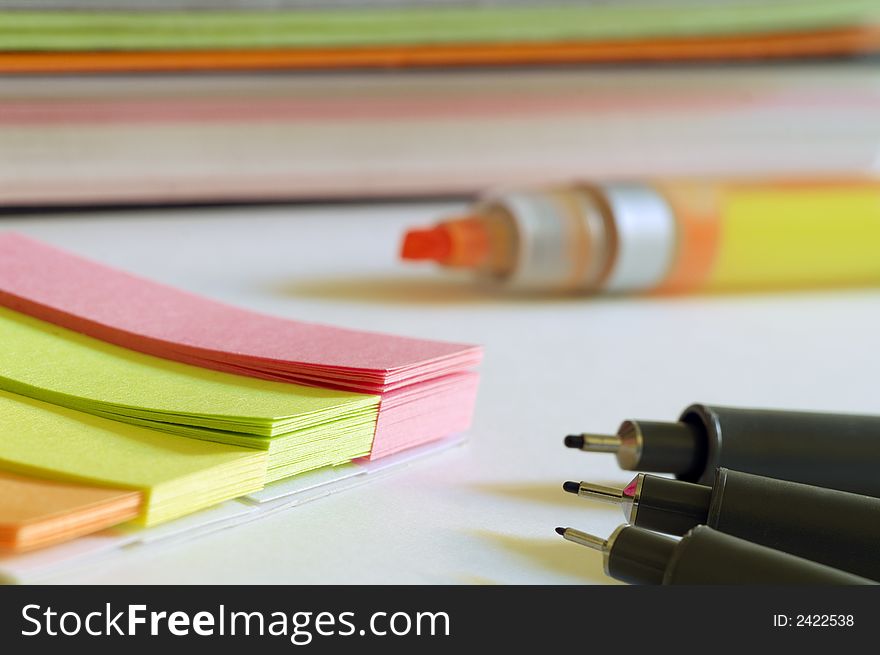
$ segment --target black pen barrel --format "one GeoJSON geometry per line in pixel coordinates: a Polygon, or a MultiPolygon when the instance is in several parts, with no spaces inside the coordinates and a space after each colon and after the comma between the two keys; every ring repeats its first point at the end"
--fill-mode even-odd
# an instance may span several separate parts
{"type": "Polygon", "coordinates": [[[752,584],[775,585],[857,585],[876,584],[871,580],[720,532],[706,526],[698,526],[684,536],[678,543],[663,577],[663,584],[688,585],[743,585],[752,584]]]}
{"type": "Polygon", "coordinates": [[[876,580],[880,580],[880,499],[871,497],[719,468],[712,492],[712,499],[706,522],[710,526],[724,532],[876,580]]]}
{"type": "Polygon", "coordinates": [[[880,459],[880,416],[872,416],[717,407],[697,404],[685,410],[680,421],[702,432],[706,454],[703,466],[676,473],[680,479],[711,485],[717,466],[760,475],[880,497],[880,476],[877,472],[877,463],[880,459]]]}

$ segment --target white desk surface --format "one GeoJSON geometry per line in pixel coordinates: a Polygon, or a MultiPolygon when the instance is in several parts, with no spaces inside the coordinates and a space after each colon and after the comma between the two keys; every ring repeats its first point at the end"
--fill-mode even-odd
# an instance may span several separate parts
{"type": "Polygon", "coordinates": [[[618,469],[612,456],[567,451],[561,444],[566,432],[612,430],[625,418],[673,419],[690,402],[880,413],[880,290],[708,297],[589,299],[527,299],[488,294],[428,267],[404,266],[395,257],[403,228],[424,223],[459,207],[448,203],[171,210],[0,218],[0,229],[13,229],[145,276],[257,310],[314,321],[486,345],[480,396],[469,444],[369,484],[251,523],[184,543],[128,553],[100,565],[51,577],[53,583],[605,583],[600,555],[561,540],[552,529],[565,524],[604,536],[623,520],[617,508],[581,501],[560,491],[564,479],[624,483],[633,475],[618,469]]]}

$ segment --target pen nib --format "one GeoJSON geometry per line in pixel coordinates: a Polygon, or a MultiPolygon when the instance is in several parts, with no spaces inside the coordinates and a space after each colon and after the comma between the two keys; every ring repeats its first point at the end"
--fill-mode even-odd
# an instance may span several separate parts
{"type": "Polygon", "coordinates": [[[584,443],[584,437],[581,435],[567,435],[564,440],[564,445],[569,448],[579,449],[583,447],[584,443]]]}
{"type": "Polygon", "coordinates": [[[608,545],[606,540],[572,528],[567,528],[557,527],[556,532],[569,541],[585,546],[594,550],[605,551],[608,545]]]}
{"type": "Polygon", "coordinates": [[[631,482],[622,489],[583,481],[579,483],[571,481],[564,483],[563,487],[566,492],[576,494],[580,497],[620,505],[628,522],[634,522],[636,509],[641,491],[641,485],[644,475],[639,473],[631,482]]]}
{"type": "Polygon", "coordinates": [[[617,453],[621,446],[621,438],[617,435],[605,435],[584,433],[580,435],[569,435],[565,437],[564,443],[566,447],[578,449],[591,452],[600,452],[617,453]]]}

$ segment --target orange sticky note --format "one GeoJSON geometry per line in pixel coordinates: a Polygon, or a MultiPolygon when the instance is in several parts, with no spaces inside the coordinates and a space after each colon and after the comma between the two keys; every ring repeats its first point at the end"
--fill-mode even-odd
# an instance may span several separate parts
{"type": "Polygon", "coordinates": [[[65,541],[131,520],[138,516],[142,496],[141,492],[58,482],[0,472],[0,551],[25,551],[65,541]]]}

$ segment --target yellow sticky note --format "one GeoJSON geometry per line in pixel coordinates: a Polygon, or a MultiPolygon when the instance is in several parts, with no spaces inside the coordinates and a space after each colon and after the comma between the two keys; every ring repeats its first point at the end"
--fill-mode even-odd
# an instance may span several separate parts
{"type": "Polygon", "coordinates": [[[143,491],[144,501],[138,521],[144,525],[154,525],[262,488],[266,476],[267,454],[263,451],[179,437],[90,415],[0,391],[0,468],[17,473],[143,491]]]}

